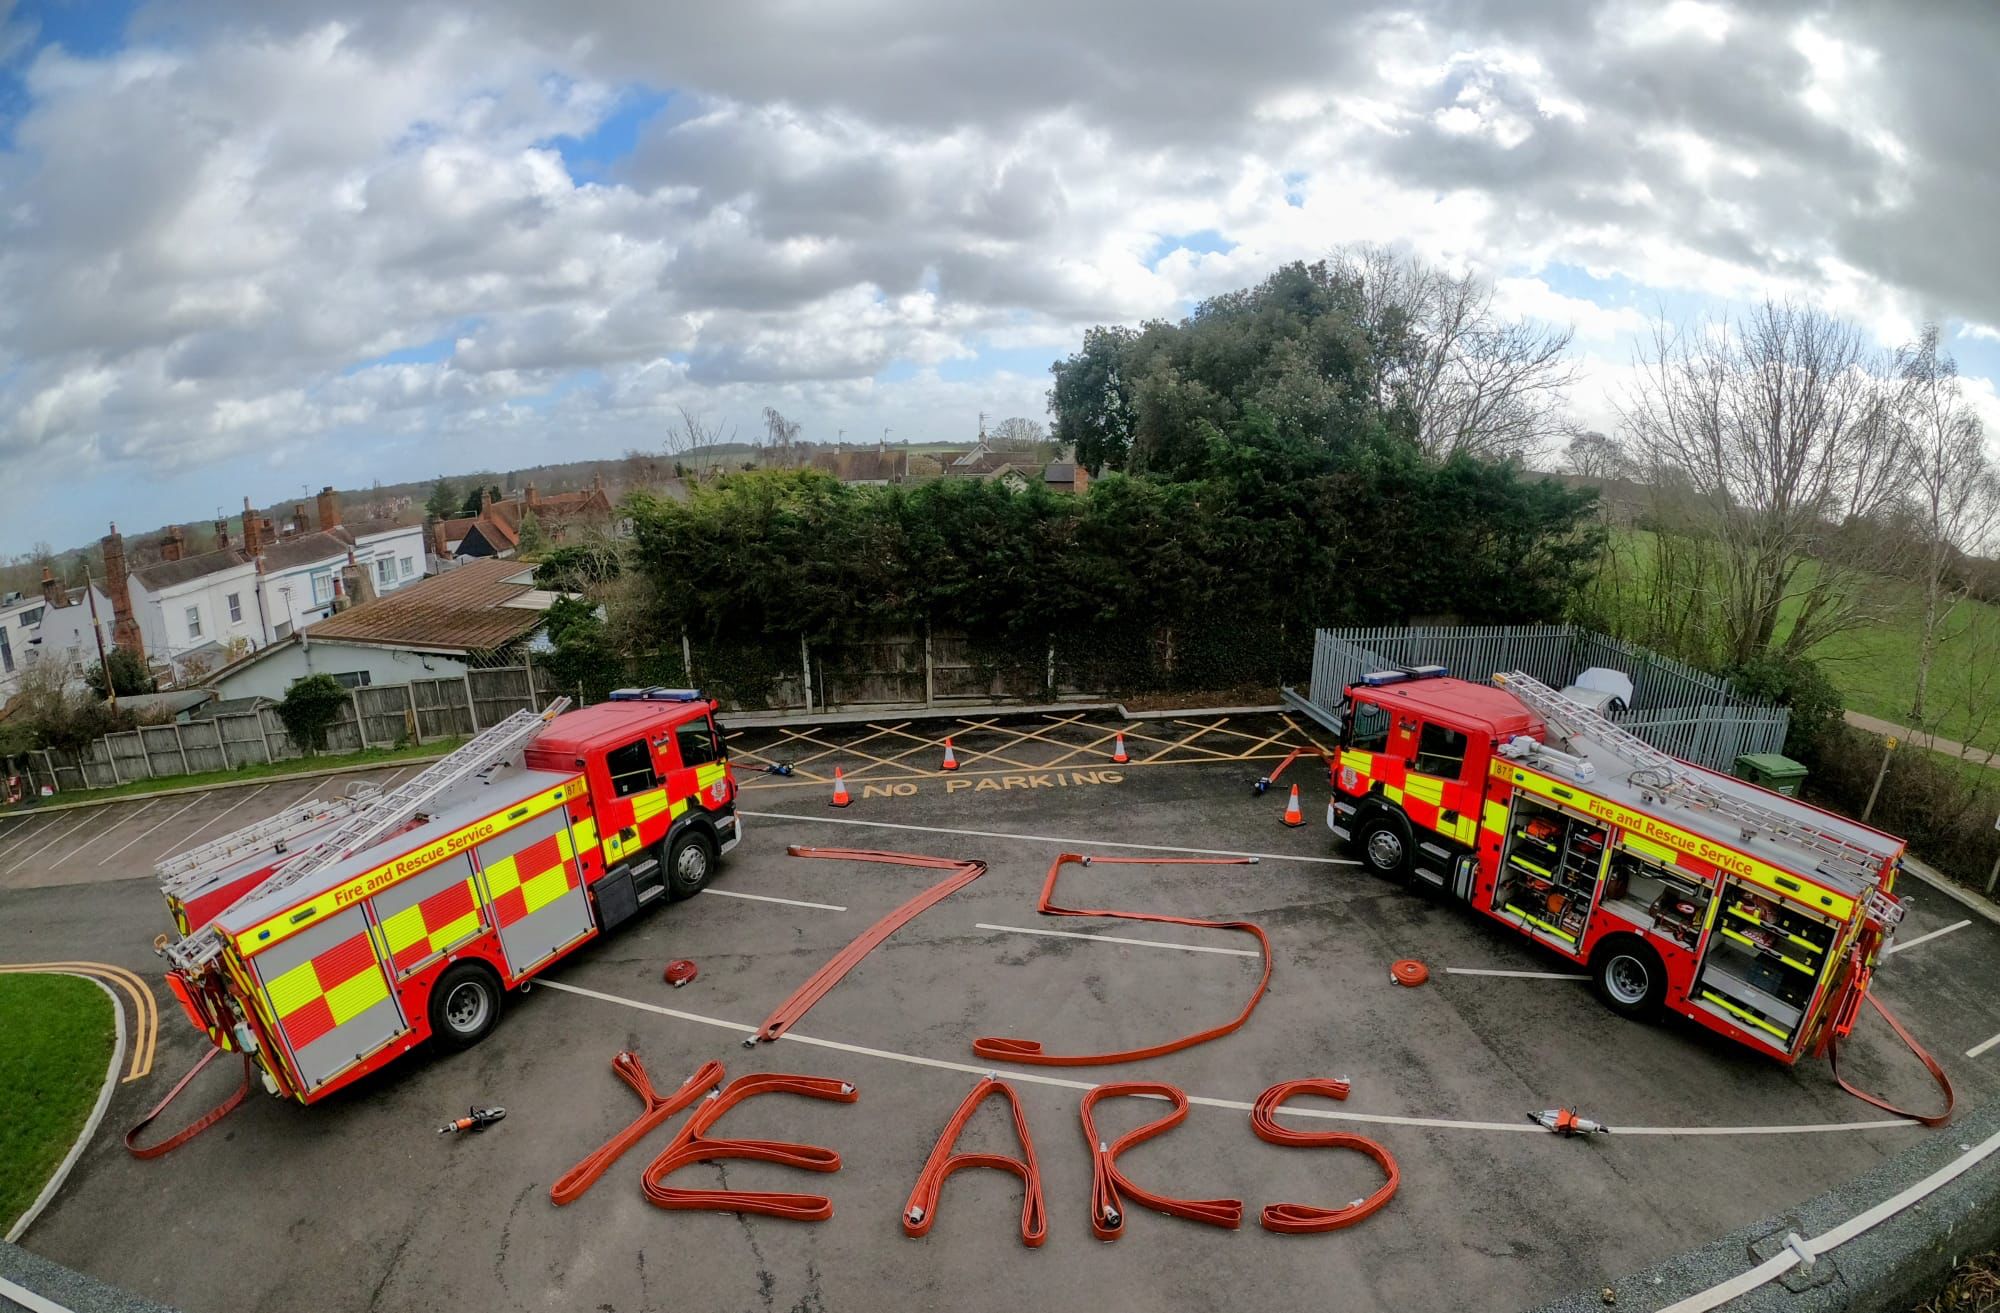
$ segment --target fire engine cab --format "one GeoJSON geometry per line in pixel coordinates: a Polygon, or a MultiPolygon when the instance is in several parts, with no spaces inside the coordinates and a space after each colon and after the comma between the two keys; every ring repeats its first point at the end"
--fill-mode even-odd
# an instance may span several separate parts
{"type": "Polygon", "coordinates": [[[155,941],[171,965],[167,984],[192,1022],[219,1048],[251,1056],[269,1093],[311,1104],[431,1038],[451,1048],[474,1044],[497,1024],[503,995],[652,902],[688,897],[702,889],[741,836],[733,779],[710,702],[694,690],[620,689],[605,703],[572,712],[563,698],[542,712],[518,711],[393,791],[370,790],[306,802],[161,863],[156,872],[180,937],[155,941]]]}
{"type": "Polygon", "coordinates": [[[1633,1017],[1669,1010],[1789,1064],[1851,1030],[1878,956],[1904,911],[1892,890],[1903,841],[1791,798],[1668,756],[1589,708],[1521,673],[1496,675],[1491,686],[1449,677],[1439,666],[1369,675],[1346,691],[1327,822],[1373,872],[1468,905],[1588,970],[1610,1008],[1633,1017]]]}

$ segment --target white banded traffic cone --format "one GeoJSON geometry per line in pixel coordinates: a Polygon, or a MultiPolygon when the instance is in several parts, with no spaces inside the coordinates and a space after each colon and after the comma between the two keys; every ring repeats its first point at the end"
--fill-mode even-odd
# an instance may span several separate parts
{"type": "Polygon", "coordinates": [[[944,742],[944,757],[940,769],[944,771],[954,771],[960,768],[956,759],[951,737],[947,737],[944,742]]]}
{"type": "Polygon", "coordinates": [[[1124,764],[1129,762],[1129,758],[1122,733],[1116,735],[1113,753],[1111,759],[1115,764],[1124,764]]]}
{"type": "Polygon", "coordinates": [[[836,807],[845,807],[850,805],[852,800],[845,784],[842,769],[836,765],[835,770],[833,795],[829,805],[836,807]]]}
{"type": "Polygon", "coordinates": [[[1301,810],[1299,796],[1298,787],[1295,783],[1291,788],[1287,807],[1282,819],[1284,824],[1289,827],[1302,827],[1306,823],[1301,810]]]}

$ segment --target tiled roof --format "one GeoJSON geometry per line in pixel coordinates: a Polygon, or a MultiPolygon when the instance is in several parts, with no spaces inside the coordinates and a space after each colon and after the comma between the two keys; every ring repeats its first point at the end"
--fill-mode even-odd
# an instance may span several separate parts
{"type": "Polygon", "coordinates": [[[331,560],[343,560],[354,545],[345,526],[338,526],[333,530],[303,534],[266,545],[262,552],[267,572],[279,572],[331,560]]]}
{"type": "Polygon", "coordinates": [[[446,541],[451,542],[461,541],[472,527],[478,523],[478,516],[446,519],[438,523],[446,541]]]}
{"type": "Polygon", "coordinates": [[[246,564],[249,559],[239,548],[232,547],[171,561],[161,561],[131,570],[132,577],[151,591],[156,592],[246,564]]]}
{"type": "Polygon", "coordinates": [[[533,631],[542,622],[541,612],[510,607],[504,604],[533,590],[531,584],[506,582],[533,569],[515,561],[491,558],[468,561],[448,571],[324,619],[305,631],[309,642],[344,640],[367,643],[474,652],[495,650],[533,631]]]}

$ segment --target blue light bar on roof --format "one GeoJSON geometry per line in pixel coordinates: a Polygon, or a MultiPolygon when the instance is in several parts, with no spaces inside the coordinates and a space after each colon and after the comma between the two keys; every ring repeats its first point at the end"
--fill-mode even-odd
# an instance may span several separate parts
{"type": "Polygon", "coordinates": [[[1362,675],[1359,682],[1364,686],[1377,687],[1402,682],[1411,677],[1407,672],[1399,670],[1370,672],[1362,675]]]}
{"type": "Polygon", "coordinates": [[[655,686],[646,688],[624,688],[613,690],[608,694],[610,701],[666,701],[687,703],[705,701],[704,695],[699,689],[673,688],[655,686]]]}
{"type": "Polygon", "coordinates": [[[1410,678],[1416,679],[1439,678],[1449,676],[1449,671],[1446,666],[1439,664],[1429,664],[1410,668],[1409,673],[1410,678]]]}

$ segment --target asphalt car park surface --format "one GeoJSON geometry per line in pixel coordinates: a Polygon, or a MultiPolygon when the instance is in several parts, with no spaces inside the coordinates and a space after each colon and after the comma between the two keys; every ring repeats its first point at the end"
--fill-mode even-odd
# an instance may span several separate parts
{"type": "MultiPolygon", "coordinates": [[[[732,739],[747,833],[708,893],[652,912],[554,968],[477,1048],[451,1057],[419,1053],[310,1109],[261,1097],[165,1160],[135,1162],[106,1131],[23,1242],[39,1253],[194,1313],[238,1308],[747,1309],[963,1308],[1525,1307],[1642,1266],[1814,1194],[1937,1132],[1900,1123],[1840,1092],[1822,1061],[1785,1069],[1688,1025],[1625,1023],[1600,1006],[1574,968],[1466,912],[1383,885],[1343,862],[1323,829],[1324,771],[1295,765],[1310,825],[1282,828],[1283,788],[1257,799],[1248,784],[1311,728],[1264,716],[1135,722],[1042,717],[975,730],[923,722],[745,731],[732,739]],[[1259,923],[1274,942],[1272,989],[1241,1032],[1166,1058],[1105,1068],[1003,1068],[1025,1103],[1047,1190],[1051,1237],[1040,1251],[1019,1244],[1019,1183],[988,1170],[953,1176],[928,1239],[904,1238],[900,1210],[940,1127],[990,1063],[971,1052],[976,1036],[1030,1036],[1061,1053],[1135,1047],[1215,1025],[1239,1011],[1260,970],[1247,935],[1185,927],[1037,916],[1034,903],[1051,860],[1063,851],[1172,856],[1155,846],[1266,854],[1256,865],[1070,867],[1059,902],[1259,923]],[[836,1209],[825,1224],[653,1209],[638,1192],[638,1171],[671,1134],[660,1130],[569,1208],[549,1204],[549,1185],[639,1110],[607,1064],[629,1045],[666,1090],[711,1058],[729,1069],[836,1076],[858,1087],[852,1106],[771,1095],[732,1111],[721,1133],[828,1145],[845,1160],[832,1176],[739,1162],[688,1167],[674,1184],[826,1193],[836,1209]],[[1164,1079],[1198,1099],[1184,1124],[1119,1159],[1134,1180],[1170,1195],[1243,1198],[1246,1226],[1235,1234],[1132,1208],[1121,1240],[1101,1245],[1089,1231],[1090,1165],[1076,1110],[1081,1086],[1110,1079],[1164,1079]],[[1397,1156],[1403,1186],[1385,1210],[1349,1230],[1309,1237],[1262,1232],[1255,1214],[1276,1200],[1337,1206],[1374,1190],[1380,1173],[1358,1153],[1271,1147],[1252,1136],[1247,1105],[1276,1081],[1337,1075],[1354,1082],[1347,1102],[1305,1101],[1288,1125],[1369,1134],[1397,1156]],[[779,1042],[745,1050],[738,1041],[835,951],[936,878],[933,872],[786,856],[788,844],[886,849],[988,861],[988,873],[896,933],[779,1042]],[[1527,1124],[1527,1112],[1568,1103],[1617,1129],[1590,1141],[1560,1140],[1527,1124]],[[507,1120],[478,1136],[439,1138],[435,1127],[473,1103],[505,1105],[507,1120]],[[1404,956],[1430,964],[1429,985],[1396,987],[1386,968],[1404,956]],[[680,956],[701,966],[688,988],[668,989],[660,968],[680,956]],[[934,738],[952,731],[962,770],[939,774],[934,738]],[[847,810],[826,806],[833,764],[856,796],[847,810]],[[1108,735],[1123,725],[1131,763],[1110,764],[1108,735]]],[[[148,872],[154,859],[271,809],[235,789],[204,796],[167,826],[122,804],[65,835],[0,827],[0,963],[89,959],[159,977],[148,943],[168,923],[148,872]]],[[[1989,989],[2000,929],[1917,883],[1913,909],[1875,987],[1976,1103],[2000,1094],[2000,1045],[1964,1056],[2000,1032],[2000,1005],[1989,989]]],[[[1843,1052],[1849,1078],[1916,1107],[1936,1098],[1917,1062],[1871,1017],[1843,1052]]],[[[206,1047],[168,1003],[153,1073],[119,1087],[106,1128],[132,1123],[206,1047]]],[[[987,1106],[960,1147],[1015,1152],[1005,1111],[987,1106]]],[[[218,1062],[165,1120],[172,1123],[228,1093],[234,1074],[218,1062]]],[[[1158,1114],[1159,1105],[1119,1099],[1100,1108],[1100,1128],[1113,1136],[1158,1114]]]]}

